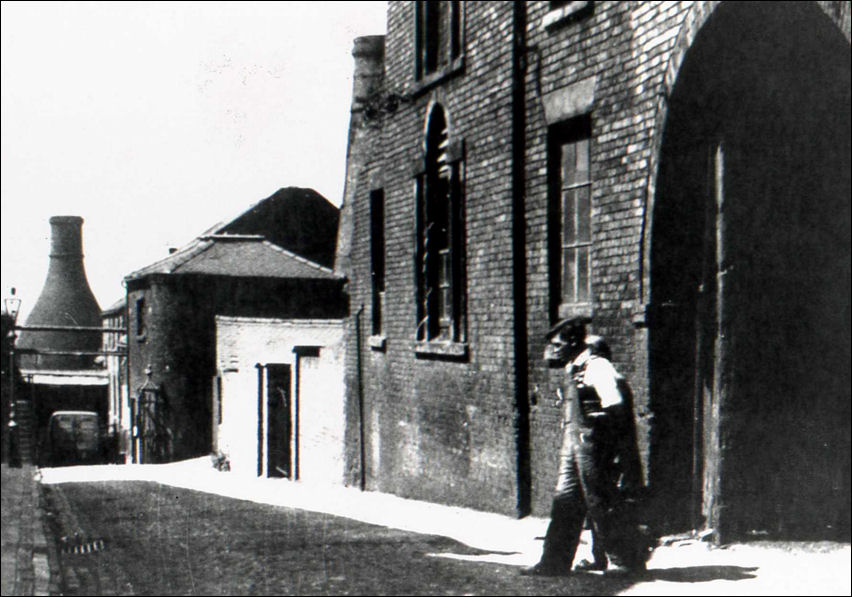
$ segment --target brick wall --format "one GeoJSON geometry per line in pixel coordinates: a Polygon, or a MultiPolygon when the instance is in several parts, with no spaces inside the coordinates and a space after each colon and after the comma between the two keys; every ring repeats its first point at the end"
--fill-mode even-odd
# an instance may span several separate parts
{"type": "MultiPolygon", "coordinates": [[[[261,422],[258,426],[257,390],[258,380],[256,365],[281,364],[291,367],[290,388],[291,469],[293,476],[298,465],[299,479],[309,483],[338,484],[343,483],[343,371],[342,320],[291,320],[233,317],[217,317],[217,371],[222,377],[222,422],[218,430],[218,448],[230,457],[232,472],[257,475],[258,441],[262,443],[265,455],[268,432],[267,404],[262,405],[261,422]],[[319,347],[319,356],[297,357],[293,349],[300,346],[319,347]]],[[[262,475],[268,475],[268,464],[264,455],[262,475]]]]}
{"type": "MultiPolygon", "coordinates": [[[[527,363],[515,364],[513,273],[513,158],[512,48],[513,2],[465,2],[463,70],[427,89],[417,89],[414,77],[414,7],[412,2],[389,2],[383,91],[407,96],[408,101],[372,120],[359,150],[368,154],[354,174],[350,205],[352,220],[350,291],[353,313],[363,305],[359,340],[350,321],[350,425],[362,425],[367,487],[413,497],[507,512],[518,507],[518,464],[527,454],[532,468],[532,510],[540,516],[548,511],[554,480],[559,430],[558,411],[551,401],[553,379],[541,360],[544,332],[549,328],[547,128],[557,122],[546,110],[551,98],[562,98],[564,116],[591,115],[593,331],[609,340],[616,364],[633,386],[641,452],[647,464],[655,418],[650,405],[648,337],[650,290],[650,241],[657,169],[669,98],[685,55],[717,6],[717,2],[602,2],[558,20],[547,2],[526,2],[524,113],[525,264],[527,363]],[[421,152],[428,106],[438,101],[448,113],[451,138],[464,139],[469,358],[462,361],[417,357],[413,347],[416,313],[414,185],[410,164],[421,152]],[[385,189],[386,272],[385,341],[383,350],[370,347],[370,296],[369,191],[385,189]],[[516,389],[530,401],[530,445],[516,438],[516,389]],[[516,382],[526,366],[529,371],[528,387],[516,388],[516,382]],[[572,113],[568,107],[578,94],[585,103],[572,113]],[[353,417],[355,407],[364,408],[363,417],[353,417]]],[[[849,3],[818,3],[849,41],[849,3]]],[[[360,466],[358,435],[350,426],[347,458],[354,477],[360,466]]]]}
{"type": "MultiPolygon", "coordinates": [[[[393,114],[384,114],[369,143],[370,159],[359,177],[353,212],[352,280],[350,284],[353,311],[364,305],[361,347],[367,480],[368,487],[412,497],[511,512],[516,502],[515,445],[513,430],[514,370],[512,359],[511,224],[511,144],[505,133],[511,128],[510,80],[511,48],[505,41],[511,22],[511,3],[466,3],[466,22],[489,24],[466,32],[464,72],[430,89],[422,90],[393,114]],[[414,350],[416,320],[414,252],[416,240],[412,161],[422,154],[424,129],[429,107],[438,101],[448,116],[451,139],[464,139],[466,172],[465,188],[469,357],[463,361],[417,356],[414,350]],[[385,189],[386,268],[385,349],[370,349],[368,338],[371,318],[368,192],[374,188],[385,189]]],[[[384,87],[386,91],[409,95],[413,88],[413,6],[409,3],[389,3],[384,87]]]]}
{"type": "Polygon", "coordinates": [[[261,279],[241,279],[211,276],[153,276],[132,281],[128,290],[130,393],[133,398],[147,380],[146,369],[150,365],[152,383],[158,385],[165,394],[169,403],[169,427],[171,431],[170,461],[209,453],[211,446],[210,412],[211,380],[216,373],[215,360],[215,315],[299,318],[341,317],[345,312],[339,282],[261,279]],[[140,339],[136,327],[137,298],[144,298],[145,314],[145,335],[140,339]]]}

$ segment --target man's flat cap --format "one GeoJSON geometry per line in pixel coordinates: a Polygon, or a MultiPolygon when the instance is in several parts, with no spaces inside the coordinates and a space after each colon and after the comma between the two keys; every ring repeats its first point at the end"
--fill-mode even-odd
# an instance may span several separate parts
{"type": "Polygon", "coordinates": [[[591,323],[592,319],[587,316],[575,316],[573,317],[563,319],[550,328],[545,337],[548,340],[552,339],[564,329],[581,326],[591,323]]]}

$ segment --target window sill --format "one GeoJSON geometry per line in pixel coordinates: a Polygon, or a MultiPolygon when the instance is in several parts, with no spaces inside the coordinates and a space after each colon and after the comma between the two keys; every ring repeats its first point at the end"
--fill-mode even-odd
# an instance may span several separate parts
{"type": "Polygon", "coordinates": [[[542,29],[552,29],[567,22],[572,18],[578,18],[587,11],[591,9],[593,2],[589,1],[573,1],[556,9],[547,12],[542,19],[541,26],[542,29]]]}
{"type": "Polygon", "coordinates": [[[374,335],[369,337],[368,342],[370,348],[375,351],[385,351],[386,347],[386,337],[383,335],[374,335]]]}
{"type": "Polygon", "coordinates": [[[558,314],[559,319],[563,319],[575,317],[593,317],[593,311],[591,303],[563,303],[559,305],[558,314]]]}
{"type": "Polygon", "coordinates": [[[464,70],[464,54],[454,59],[450,64],[443,68],[434,72],[430,73],[415,81],[410,90],[410,96],[417,96],[425,92],[429,89],[455,76],[464,70]]]}
{"type": "Polygon", "coordinates": [[[466,359],[468,356],[468,344],[457,342],[423,341],[416,341],[414,347],[415,352],[417,356],[450,359],[466,359]]]}

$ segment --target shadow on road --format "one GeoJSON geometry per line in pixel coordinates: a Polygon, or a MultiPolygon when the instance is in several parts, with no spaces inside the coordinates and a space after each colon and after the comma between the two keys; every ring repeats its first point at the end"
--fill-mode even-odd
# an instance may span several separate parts
{"type": "Polygon", "coordinates": [[[642,581],[653,580],[658,580],[672,582],[707,582],[717,580],[742,580],[755,578],[757,567],[747,567],[723,565],[709,565],[705,566],[692,566],[663,569],[651,569],[642,577],[642,581]]]}

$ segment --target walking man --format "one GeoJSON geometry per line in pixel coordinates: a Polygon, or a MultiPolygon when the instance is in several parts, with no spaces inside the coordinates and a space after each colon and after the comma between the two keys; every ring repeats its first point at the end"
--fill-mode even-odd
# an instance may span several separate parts
{"type": "Polygon", "coordinates": [[[520,572],[526,575],[570,575],[585,518],[589,519],[593,537],[595,562],[585,562],[578,568],[606,570],[619,573],[642,572],[649,554],[649,542],[639,531],[633,494],[641,483],[641,472],[636,445],[629,391],[624,379],[615,369],[609,359],[609,349],[601,338],[586,335],[587,318],[577,317],[561,321],[548,332],[545,359],[564,368],[559,390],[562,410],[563,434],[559,457],[558,479],[552,505],[551,518],[539,563],[520,572]]]}

